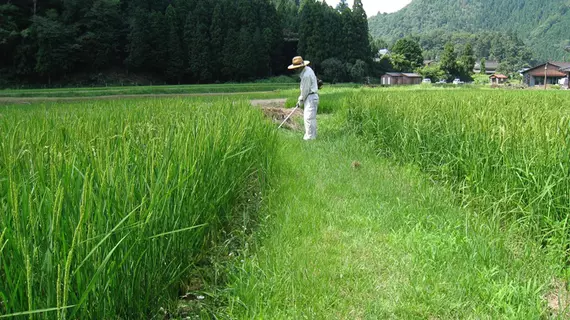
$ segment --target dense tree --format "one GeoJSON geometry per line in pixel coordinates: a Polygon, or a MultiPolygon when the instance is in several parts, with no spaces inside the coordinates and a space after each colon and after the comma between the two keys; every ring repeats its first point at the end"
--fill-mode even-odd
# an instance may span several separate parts
{"type": "Polygon", "coordinates": [[[224,79],[236,79],[237,77],[238,60],[237,58],[239,51],[240,46],[238,37],[239,33],[233,28],[229,28],[227,33],[223,52],[222,63],[223,65],[222,70],[222,74],[224,79]]]}
{"type": "Polygon", "coordinates": [[[429,65],[425,66],[422,68],[417,69],[417,72],[425,78],[429,78],[432,82],[437,82],[440,80],[446,80],[447,78],[446,72],[442,70],[438,64],[432,64],[434,65],[429,65]]]}
{"type": "Polygon", "coordinates": [[[382,39],[376,38],[375,40],[371,35],[369,40],[372,53],[372,54],[374,57],[378,57],[378,54],[379,50],[383,49],[387,49],[389,46],[387,42],[382,39]]]}
{"type": "Polygon", "coordinates": [[[162,73],[166,70],[168,62],[166,58],[168,50],[167,38],[166,35],[168,34],[166,21],[162,12],[161,11],[150,11],[148,25],[149,23],[148,43],[151,49],[147,54],[146,64],[144,67],[158,74],[162,73]]]}
{"type": "Polygon", "coordinates": [[[145,77],[175,83],[249,80],[286,72],[286,63],[294,52],[293,40],[299,38],[298,53],[313,61],[313,65],[319,73],[322,61],[334,57],[340,60],[346,74],[355,73],[360,77],[361,70],[367,70],[372,57],[366,16],[360,0],[356,1],[352,10],[344,0],[337,9],[317,0],[275,0],[30,0],[13,0],[0,6],[0,85],[5,86],[12,82],[49,83],[53,80],[72,81],[71,75],[82,81],[99,81],[99,75],[124,70],[132,74],[144,73],[145,77]]]}
{"type": "Polygon", "coordinates": [[[211,24],[210,17],[210,0],[202,0],[197,3],[192,16],[192,20],[188,22],[191,29],[189,31],[189,60],[188,60],[190,68],[194,72],[195,80],[201,83],[211,81],[212,77],[210,58],[212,55],[210,43],[210,28],[211,24]]]}
{"type": "Polygon", "coordinates": [[[389,60],[391,67],[391,69],[395,71],[406,72],[411,72],[413,69],[410,62],[404,55],[400,54],[393,53],[389,55],[389,60]]]}
{"type": "Polygon", "coordinates": [[[179,83],[184,72],[184,60],[182,44],[181,31],[179,24],[178,15],[175,8],[171,5],[167,8],[165,17],[166,19],[168,31],[167,37],[167,64],[166,75],[169,80],[179,83]]]}
{"type": "Polygon", "coordinates": [[[342,61],[336,58],[329,58],[322,62],[323,80],[333,83],[333,84],[339,82],[344,81],[346,75],[342,61]]]}
{"type": "Polygon", "coordinates": [[[81,48],[83,62],[89,62],[88,66],[95,70],[119,63],[123,49],[120,45],[123,34],[119,7],[118,2],[110,0],[97,0],[93,2],[92,7],[86,10],[81,22],[76,25],[76,28],[81,31],[78,37],[78,43],[81,48]]]}
{"type": "Polygon", "coordinates": [[[485,58],[482,58],[480,61],[480,74],[486,74],[486,62],[485,58]]]}
{"type": "Polygon", "coordinates": [[[448,80],[451,80],[459,74],[458,70],[457,61],[457,55],[454,48],[453,44],[449,43],[445,45],[444,51],[441,58],[440,65],[441,70],[445,72],[447,76],[448,80]]]}
{"type": "Polygon", "coordinates": [[[355,60],[358,56],[358,50],[354,46],[356,43],[356,35],[355,35],[357,31],[356,24],[354,20],[354,16],[347,4],[341,1],[339,5],[339,9],[341,20],[341,28],[342,32],[337,45],[341,45],[343,49],[342,51],[341,58],[345,61],[350,62],[355,60]]]}
{"type": "Polygon", "coordinates": [[[472,80],[471,75],[473,71],[476,61],[471,44],[468,43],[463,50],[462,54],[457,63],[458,67],[459,76],[461,77],[463,81],[468,81],[472,80]]]}
{"type": "Polygon", "coordinates": [[[51,84],[51,80],[53,76],[58,76],[72,69],[76,63],[78,48],[73,42],[73,33],[71,29],[57,20],[57,16],[55,12],[51,11],[46,17],[35,16],[32,28],[35,32],[37,39],[38,50],[36,56],[36,63],[35,70],[40,74],[46,76],[48,80],[48,84],[51,84]]]}
{"type": "Polygon", "coordinates": [[[222,9],[222,5],[219,1],[215,6],[212,16],[212,19],[209,32],[210,36],[210,42],[211,54],[210,63],[214,79],[220,79],[222,75],[221,71],[223,63],[223,51],[225,32],[225,28],[224,13],[222,9]]]}
{"type": "Polygon", "coordinates": [[[328,60],[329,67],[332,62],[340,61],[349,75],[357,60],[361,61],[358,66],[366,70],[374,55],[371,50],[366,13],[360,0],[355,1],[352,10],[346,1],[341,1],[335,9],[325,3],[314,0],[306,0],[301,7],[299,19],[300,23],[299,30],[299,53],[307,59],[311,60],[318,71],[324,70],[323,61],[328,60]],[[362,67],[363,61],[366,65],[362,67]]]}
{"type": "Polygon", "coordinates": [[[353,42],[354,52],[354,56],[355,60],[367,61],[371,60],[369,35],[368,20],[367,16],[362,4],[362,0],[354,0],[353,11],[354,35],[353,42]]]}
{"type": "MultiPolygon", "coordinates": [[[[483,32],[498,32],[502,33],[506,30],[516,30],[516,36],[525,40],[526,45],[536,54],[536,58],[543,60],[553,60],[562,59],[564,53],[563,48],[568,42],[568,31],[570,27],[570,5],[567,0],[500,0],[455,1],[447,0],[414,0],[407,7],[393,14],[380,14],[370,19],[370,29],[373,36],[382,37],[390,41],[394,41],[404,36],[412,35],[421,36],[433,32],[441,34],[449,34],[458,32],[475,34],[483,32]]],[[[487,55],[479,55],[476,44],[472,41],[477,58],[491,58],[487,55]]]]}
{"type": "Polygon", "coordinates": [[[352,66],[350,70],[351,81],[358,82],[358,83],[363,82],[363,81],[366,74],[367,63],[362,60],[356,60],[356,61],[352,66]]]}
{"type": "Polygon", "coordinates": [[[421,48],[418,42],[414,39],[409,37],[398,40],[392,48],[391,53],[394,57],[395,69],[401,71],[410,72],[422,66],[424,61],[421,48]]]}
{"type": "Polygon", "coordinates": [[[137,9],[130,20],[129,27],[129,31],[127,48],[128,56],[126,60],[126,65],[128,69],[135,70],[142,69],[145,65],[148,59],[147,56],[151,51],[151,47],[149,43],[150,32],[148,24],[149,13],[141,9],[137,9]]]}
{"type": "Polygon", "coordinates": [[[279,19],[282,23],[283,29],[284,34],[289,37],[292,37],[298,33],[299,27],[299,18],[298,14],[299,4],[294,1],[290,0],[277,0],[276,3],[277,8],[277,12],[279,19]]]}

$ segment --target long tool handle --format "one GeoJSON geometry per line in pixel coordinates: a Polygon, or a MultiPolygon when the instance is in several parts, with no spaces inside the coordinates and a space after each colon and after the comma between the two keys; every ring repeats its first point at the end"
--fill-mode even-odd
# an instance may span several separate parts
{"type": "Polygon", "coordinates": [[[288,119],[292,116],[299,107],[299,104],[297,104],[295,108],[293,110],[285,119],[280,125],[278,128],[279,129],[283,126],[288,119]]]}

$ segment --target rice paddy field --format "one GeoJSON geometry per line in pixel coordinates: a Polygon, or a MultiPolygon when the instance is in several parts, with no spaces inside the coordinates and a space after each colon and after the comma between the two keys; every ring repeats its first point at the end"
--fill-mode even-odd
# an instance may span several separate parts
{"type": "Polygon", "coordinates": [[[570,212],[570,96],[568,92],[490,91],[461,91],[390,93],[353,95],[346,100],[347,125],[367,141],[373,143],[379,155],[392,158],[401,163],[412,163],[435,179],[452,184],[463,203],[485,208],[488,214],[507,219],[514,218],[542,236],[545,243],[556,244],[562,256],[567,256],[568,232],[568,220],[570,212]]]}
{"type": "MultiPolygon", "coordinates": [[[[0,104],[0,318],[29,319],[166,319],[170,318],[267,319],[534,319],[564,318],[569,315],[568,275],[570,192],[570,94],[560,91],[519,91],[412,87],[392,89],[380,88],[324,87],[319,114],[319,140],[303,144],[301,131],[279,130],[250,99],[285,99],[288,107],[294,106],[297,90],[280,86],[259,90],[253,86],[240,94],[219,96],[163,97],[55,102],[38,100],[28,104],[0,104]]],[[[0,97],[70,97],[99,95],[97,89],[68,91],[1,92],[0,97]]],[[[228,93],[240,91],[239,87],[219,85],[214,91],[228,93]]]]}
{"type": "Polygon", "coordinates": [[[125,95],[156,94],[206,94],[229,93],[258,92],[263,92],[292,89],[299,85],[295,83],[245,83],[243,84],[233,84],[229,85],[225,84],[191,85],[179,85],[171,86],[167,85],[159,86],[137,86],[115,87],[70,88],[46,89],[32,89],[20,90],[12,89],[0,90],[0,97],[93,97],[102,96],[125,95]]]}
{"type": "Polygon", "coordinates": [[[37,105],[22,107],[2,107],[0,119],[0,231],[0,315],[31,311],[51,310],[29,318],[103,319],[108,318],[141,319],[153,314],[177,298],[179,285],[202,255],[225,234],[242,225],[255,206],[247,204],[258,199],[268,184],[274,155],[276,132],[263,118],[262,114],[245,103],[218,102],[197,104],[179,99],[145,101],[91,102],[62,105],[37,105]]]}

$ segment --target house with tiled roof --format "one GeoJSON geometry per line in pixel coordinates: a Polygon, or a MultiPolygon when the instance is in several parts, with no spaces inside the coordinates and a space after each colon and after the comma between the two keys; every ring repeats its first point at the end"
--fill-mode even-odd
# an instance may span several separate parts
{"type": "MultiPolygon", "coordinates": [[[[491,75],[495,74],[497,70],[500,63],[497,61],[495,61],[490,60],[485,62],[485,72],[487,75],[491,75]]],[[[478,75],[481,71],[481,66],[480,62],[476,62],[474,68],[473,72],[478,75]]]]}
{"type": "Polygon", "coordinates": [[[545,85],[545,80],[547,85],[555,85],[559,84],[561,80],[569,77],[570,69],[570,62],[547,62],[526,70],[522,73],[523,77],[523,82],[530,87],[545,85]]]}

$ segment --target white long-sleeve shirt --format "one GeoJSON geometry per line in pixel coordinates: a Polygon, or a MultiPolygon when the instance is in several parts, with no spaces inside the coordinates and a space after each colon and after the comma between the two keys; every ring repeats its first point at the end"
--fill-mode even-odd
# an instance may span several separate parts
{"type": "Polygon", "coordinates": [[[303,70],[300,75],[301,80],[300,89],[301,93],[299,97],[299,102],[303,102],[306,100],[307,96],[313,93],[316,94],[318,93],[318,85],[316,76],[314,72],[311,68],[307,66],[303,70]]]}

